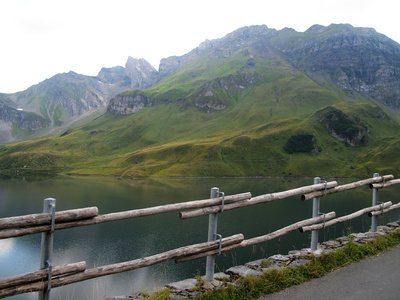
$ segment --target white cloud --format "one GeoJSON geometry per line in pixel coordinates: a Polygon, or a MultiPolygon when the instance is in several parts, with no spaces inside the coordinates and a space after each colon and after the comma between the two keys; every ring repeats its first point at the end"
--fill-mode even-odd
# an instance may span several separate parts
{"type": "Polygon", "coordinates": [[[128,56],[146,59],[157,68],[161,58],[185,54],[205,40],[219,38],[234,30],[244,26],[265,24],[271,28],[291,27],[302,32],[314,24],[328,25],[332,23],[349,23],[355,26],[372,27],[395,40],[400,41],[400,35],[397,31],[396,10],[391,7],[393,1],[383,0],[379,1],[339,0],[335,1],[295,0],[278,1],[250,0],[244,1],[226,0],[210,1],[154,0],[140,1],[130,0],[98,1],[88,0],[1,0],[0,5],[0,38],[2,42],[0,57],[0,92],[15,92],[26,88],[58,73],[73,71],[87,75],[96,75],[101,68],[124,64],[128,56]]]}

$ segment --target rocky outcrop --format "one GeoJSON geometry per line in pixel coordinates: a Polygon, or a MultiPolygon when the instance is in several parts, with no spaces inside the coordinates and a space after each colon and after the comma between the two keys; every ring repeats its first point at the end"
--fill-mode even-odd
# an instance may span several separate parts
{"type": "MultiPolygon", "coordinates": [[[[11,129],[14,123],[15,127],[21,130],[29,130],[29,133],[33,133],[49,126],[49,122],[41,116],[31,112],[27,112],[21,109],[16,109],[10,106],[5,103],[0,101],[0,120],[3,124],[9,124],[9,128],[11,129]]],[[[11,135],[6,130],[1,130],[0,136],[0,140],[3,142],[13,139],[11,135]]],[[[18,136],[18,131],[14,133],[18,136]]],[[[1,126],[5,129],[7,127],[1,126]]]]}
{"type": "Polygon", "coordinates": [[[366,127],[361,121],[359,117],[354,117],[352,118],[340,110],[333,107],[328,107],[324,109],[317,112],[311,119],[316,120],[322,123],[332,137],[349,145],[353,147],[361,146],[365,146],[369,144],[368,131],[366,127]]]}
{"type": "MultiPolygon", "coordinates": [[[[209,112],[212,110],[221,110],[226,108],[229,103],[229,98],[234,96],[233,95],[238,92],[243,92],[247,88],[251,86],[256,82],[262,79],[262,76],[257,74],[244,73],[237,75],[230,75],[226,77],[214,79],[203,84],[194,95],[194,105],[197,107],[209,112]]],[[[251,61],[253,59],[248,59],[251,61]]]]}
{"type": "Polygon", "coordinates": [[[158,72],[152,65],[142,58],[138,59],[130,57],[128,57],[125,67],[119,66],[114,67],[110,68],[102,68],[98,74],[96,78],[102,83],[119,87],[118,93],[124,92],[128,90],[139,90],[146,89],[154,85],[158,80],[158,72]]]}
{"type": "Polygon", "coordinates": [[[135,113],[139,111],[145,107],[148,107],[154,105],[153,101],[149,98],[140,94],[130,93],[119,95],[111,100],[109,105],[106,111],[118,115],[127,115],[135,113]]]}

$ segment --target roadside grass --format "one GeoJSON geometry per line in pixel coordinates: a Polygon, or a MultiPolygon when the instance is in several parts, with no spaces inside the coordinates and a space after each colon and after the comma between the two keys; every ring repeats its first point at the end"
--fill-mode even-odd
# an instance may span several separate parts
{"type": "MultiPolygon", "coordinates": [[[[310,263],[306,265],[298,267],[287,267],[279,270],[273,269],[266,272],[259,278],[249,276],[239,279],[233,284],[227,283],[225,288],[218,290],[207,291],[199,294],[195,299],[203,299],[201,300],[211,299],[216,300],[221,299],[257,299],[265,295],[278,292],[292,286],[301,284],[310,280],[321,277],[332,271],[369,257],[380,253],[400,244],[400,229],[390,235],[379,237],[372,242],[360,245],[356,245],[351,238],[349,242],[344,248],[328,253],[324,253],[321,257],[313,257],[310,263]]],[[[163,291],[152,296],[148,299],[169,299],[169,291],[163,291]]]]}

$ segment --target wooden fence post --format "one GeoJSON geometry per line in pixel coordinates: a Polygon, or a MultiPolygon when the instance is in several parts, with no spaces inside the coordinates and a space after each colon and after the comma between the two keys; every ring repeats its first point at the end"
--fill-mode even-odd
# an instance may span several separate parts
{"type": "MultiPolygon", "coordinates": [[[[316,251],[318,247],[318,230],[313,230],[311,234],[311,250],[316,251]]],[[[319,216],[320,206],[320,198],[313,198],[313,210],[312,217],[314,218],[319,216]]],[[[314,184],[320,184],[321,180],[319,177],[315,177],[314,180],[314,184]]]]}
{"type": "Polygon", "coordinates": [[[49,213],[52,215],[51,222],[51,228],[49,232],[43,232],[42,235],[41,246],[41,250],[40,269],[44,269],[49,268],[48,277],[48,283],[47,288],[39,292],[38,297],[39,300],[48,300],[50,296],[51,284],[51,273],[52,265],[51,258],[52,260],[53,241],[53,237],[55,218],[55,205],[56,201],[53,197],[44,199],[43,213],[49,213]]]}
{"type": "MultiPolygon", "coordinates": [[[[211,214],[209,215],[208,236],[208,242],[210,242],[215,241],[217,232],[217,227],[218,213],[214,213],[216,214],[211,214]]],[[[213,256],[207,256],[206,259],[206,271],[205,280],[211,282],[214,278],[214,273],[215,255],[211,255],[213,256]]],[[[210,198],[213,199],[213,198],[217,198],[219,193],[219,188],[215,187],[211,189],[210,198]]]]}

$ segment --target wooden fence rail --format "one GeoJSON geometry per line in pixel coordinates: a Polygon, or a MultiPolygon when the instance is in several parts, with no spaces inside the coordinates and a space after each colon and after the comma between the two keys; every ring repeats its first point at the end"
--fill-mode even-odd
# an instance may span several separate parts
{"type": "MultiPolygon", "coordinates": [[[[52,216],[48,213],[42,213],[40,214],[33,214],[22,216],[13,217],[5,218],[0,219],[0,229],[5,229],[36,226],[50,224],[52,216]]],[[[91,207],[89,208],[77,209],[64,211],[60,211],[55,213],[55,222],[58,223],[92,218],[98,215],[98,207],[91,207]]]]}
{"type": "Polygon", "coordinates": [[[392,180],[395,177],[392,175],[384,175],[386,176],[382,176],[363,180],[343,185],[332,188],[327,187],[327,189],[306,194],[301,196],[301,199],[304,201],[324,196],[331,194],[349,190],[357,188],[362,186],[369,185],[375,183],[380,183],[380,182],[392,180]]]}
{"type": "MultiPolygon", "coordinates": [[[[213,205],[222,205],[222,197],[218,197],[220,198],[193,201],[164,205],[141,209],[137,209],[128,211],[98,215],[88,219],[74,221],[72,222],[56,223],[53,230],[58,230],[103,223],[107,222],[148,216],[187,209],[191,209],[205,207],[213,205]]],[[[42,232],[46,232],[50,230],[50,225],[44,225],[42,226],[38,226],[26,228],[15,228],[4,230],[0,230],[0,239],[15,237],[38,233],[42,232]]],[[[240,201],[251,198],[251,193],[250,192],[224,197],[224,202],[229,204],[233,202],[240,201]]]]}
{"type": "MultiPolygon", "coordinates": [[[[37,271],[19,275],[8,277],[0,280],[0,291],[5,288],[27,284],[34,282],[42,281],[47,280],[49,273],[49,268],[37,271]]],[[[81,262],[52,267],[52,276],[59,276],[81,272],[86,271],[86,262],[81,262]]]]}
{"type": "MultiPolygon", "coordinates": [[[[246,240],[242,234],[238,234],[218,240],[178,248],[158,254],[125,262],[87,269],[85,262],[81,262],[62,266],[56,266],[51,269],[51,281],[48,283],[49,268],[21,275],[0,279],[0,298],[29,292],[46,290],[49,286],[57,287],[94,278],[141,268],[168,261],[173,259],[177,263],[214,255],[219,253],[250,246],[265,242],[287,234],[296,230],[303,232],[320,229],[367,214],[374,216],[396,209],[400,208],[400,203],[393,205],[391,201],[360,210],[349,215],[335,218],[337,213],[333,212],[297,222],[268,234],[246,240]]],[[[56,212],[54,230],[64,229],[152,215],[176,211],[180,211],[179,218],[184,219],[213,214],[242,207],[279,200],[294,196],[300,196],[303,201],[368,185],[376,190],[400,183],[400,179],[394,179],[393,175],[384,175],[339,186],[336,181],[322,183],[254,197],[249,192],[240,194],[209,199],[185,202],[99,215],[97,207],[87,208],[56,212]]],[[[0,219],[0,239],[51,231],[52,214],[45,213],[0,219]]]]}
{"type": "MultiPolygon", "coordinates": [[[[168,261],[180,257],[208,251],[219,247],[219,241],[212,242],[207,242],[188,246],[179,248],[151,256],[138,259],[126,262],[113,264],[94,268],[85,270],[81,272],[51,279],[51,287],[58,287],[99,277],[124,272],[141,268],[168,261]]],[[[7,287],[0,289],[0,298],[4,298],[10,296],[29,292],[40,291],[46,289],[48,285],[47,281],[40,281],[31,283],[19,285],[15,286],[13,283],[7,287]]],[[[241,233],[221,240],[222,248],[243,241],[245,237],[241,233]]]]}
{"type": "Polygon", "coordinates": [[[375,211],[377,211],[382,210],[391,206],[392,202],[388,201],[390,202],[383,203],[382,205],[378,205],[360,210],[348,215],[338,218],[331,220],[323,224],[321,224],[306,226],[299,228],[300,232],[306,232],[308,231],[317,230],[334,225],[338,223],[347,221],[368,213],[375,211]]]}
{"type": "Polygon", "coordinates": [[[375,188],[379,189],[388,187],[396,184],[400,184],[400,179],[395,179],[393,180],[388,181],[390,182],[380,183],[376,183],[370,184],[370,188],[375,188]]]}
{"type": "Polygon", "coordinates": [[[398,203],[393,205],[392,205],[388,208],[384,208],[382,211],[382,209],[370,212],[368,214],[370,217],[375,216],[381,215],[390,211],[392,211],[400,208],[400,203],[398,203]]]}
{"type": "MultiPolygon", "coordinates": [[[[285,199],[286,198],[316,191],[324,190],[326,188],[332,188],[336,186],[338,182],[334,181],[324,184],[312,185],[293,189],[281,192],[274,193],[262,195],[245,200],[239,201],[235,203],[224,205],[224,211],[248,206],[253,205],[285,199]]],[[[185,219],[209,214],[213,214],[221,212],[221,206],[210,206],[210,207],[202,209],[186,212],[181,212],[179,215],[180,219],[185,219]]]]}
{"type": "MultiPolygon", "coordinates": [[[[231,251],[232,250],[249,246],[251,246],[277,238],[287,234],[293,231],[297,230],[303,226],[319,223],[325,220],[330,220],[336,216],[336,212],[331,212],[323,216],[308,219],[295,223],[273,232],[266,235],[261,236],[242,241],[241,243],[226,247],[222,247],[221,252],[231,251]]],[[[219,253],[216,249],[208,252],[198,254],[177,259],[176,258],[176,262],[183,262],[192,260],[204,257],[211,255],[215,255],[219,253]]]]}

